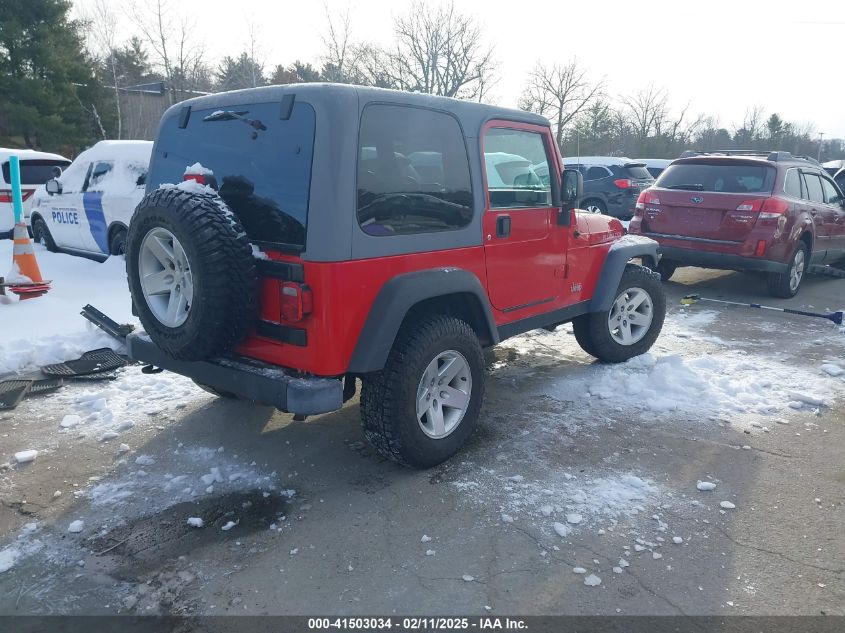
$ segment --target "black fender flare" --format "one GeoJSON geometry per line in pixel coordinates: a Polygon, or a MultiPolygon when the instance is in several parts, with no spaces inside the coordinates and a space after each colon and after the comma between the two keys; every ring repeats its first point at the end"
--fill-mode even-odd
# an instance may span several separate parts
{"type": "Polygon", "coordinates": [[[627,235],[613,244],[608,252],[589,307],[589,312],[602,312],[610,309],[616,296],[617,289],[626,265],[634,257],[650,258],[655,264],[659,262],[660,256],[658,252],[659,244],[654,240],[643,236],[633,235],[627,235]]]}
{"type": "Polygon", "coordinates": [[[481,313],[473,327],[482,329],[483,336],[493,345],[500,341],[486,291],[476,275],[464,269],[447,267],[417,271],[401,274],[391,279],[384,284],[370,307],[369,313],[358,339],[347,369],[347,373],[358,374],[378,371],[383,368],[403,320],[413,307],[423,301],[456,294],[470,294],[476,299],[481,313]]]}

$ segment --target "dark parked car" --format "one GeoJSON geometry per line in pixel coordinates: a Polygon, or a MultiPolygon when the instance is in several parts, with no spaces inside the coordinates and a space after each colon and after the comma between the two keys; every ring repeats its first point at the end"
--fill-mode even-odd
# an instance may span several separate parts
{"type": "Polygon", "coordinates": [[[722,269],[763,271],[768,273],[768,289],[773,296],[790,297],[797,293],[808,266],[821,263],[841,266],[845,260],[845,209],[841,190],[818,163],[783,152],[756,154],[750,152],[745,155],[701,155],[677,160],[664,171],[655,186],[641,194],[629,232],[655,238],[660,244],[663,257],[656,268],[666,281],[678,266],[697,266],[722,269]]]}
{"type": "Polygon", "coordinates": [[[657,179],[661,174],[671,163],[673,159],[651,159],[639,158],[634,161],[643,163],[648,171],[654,179],[657,179]]]}
{"type": "Polygon", "coordinates": [[[637,162],[625,157],[585,156],[565,158],[564,163],[567,167],[578,169],[584,176],[584,193],[578,207],[589,212],[609,215],[628,221],[633,215],[638,196],[642,190],[649,187],[654,183],[654,179],[643,162],[637,162]]]}

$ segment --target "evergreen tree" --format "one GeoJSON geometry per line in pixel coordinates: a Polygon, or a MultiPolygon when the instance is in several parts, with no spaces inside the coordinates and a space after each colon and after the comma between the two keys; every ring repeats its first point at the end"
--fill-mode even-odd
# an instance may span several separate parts
{"type": "Polygon", "coordinates": [[[0,134],[14,144],[23,144],[29,148],[54,149],[70,146],[80,147],[98,138],[105,138],[114,124],[112,109],[108,107],[105,92],[96,77],[93,62],[84,51],[81,25],[67,16],[72,4],[67,0],[0,0],[0,82],[4,88],[0,92],[0,134]]]}

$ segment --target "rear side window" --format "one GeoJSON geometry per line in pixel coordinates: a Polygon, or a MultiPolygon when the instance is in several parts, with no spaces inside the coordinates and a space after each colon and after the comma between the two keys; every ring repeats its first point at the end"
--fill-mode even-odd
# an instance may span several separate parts
{"type": "Polygon", "coordinates": [[[366,106],[362,115],[359,139],[357,179],[357,217],[362,230],[370,235],[383,236],[455,230],[466,226],[472,218],[472,196],[468,158],[461,128],[455,118],[446,113],[405,106],[375,104],[366,106]]]}
{"type": "Polygon", "coordinates": [[[179,127],[179,116],[172,116],[165,120],[159,134],[148,178],[148,189],[153,189],[162,184],[182,182],[187,167],[198,164],[206,170],[206,181],[218,190],[221,197],[237,216],[252,241],[267,242],[300,250],[305,244],[315,126],[315,114],[311,104],[296,100],[288,118],[281,119],[279,101],[192,110],[185,129],[179,127]]]}
{"type": "Polygon", "coordinates": [[[633,179],[642,180],[644,179],[649,180],[653,179],[650,173],[645,166],[635,165],[628,165],[623,168],[628,178],[633,179]]]}
{"type": "Polygon", "coordinates": [[[800,175],[798,169],[789,169],[786,174],[784,182],[784,192],[788,195],[795,198],[802,198],[802,189],[800,175]]]}
{"type": "Polygon", "coordinates": [[[807,188],[806,196],[804,197],[814,202],[824,203],[825,200],[820,178],[817,174],[811,173],[804,173],[804,178],[807,188]]]}
{"type": "Polygon", "coordinates": [[[658,187],[673,189],[730,193],[756,193],[771,192],[774,182],[775,170],[767,165],[695,163],[677,163],[668,167],[661,175],[657,182],[658,187]]]}
{"type": "Polygon", "coordinates": [[[841,194],[833,183],[826,178],[822,177],[821,180],[824,191],[826,202],[829,204],[840,204],[843,199],[841,194]]]}
{"type": "MultiPolygon", "coordinates": [[[[63,161],[34,159],[32,160],[21,160],[20,165],[21,183],[24,185],[40,185],[55,177],[54,171],[57,166],[62,171],[71,163],[68,161],[63,161]]],[[[11,183],[11,179],[10,166],[8,160],[2,164],[3,181],[7,183],[11,183]]]]}
{"type": "Polygon", "coordinates": [[[551,191],[550,180],[542,176],[550,174],[550,168],[542,135],[538,133],[529,131],[503,128],[491,128],[486,134],[484,141],[485,170],[490,209],[515,208],[536,208],[551,206],[551,191]]]}
{"type": "Polygon", "coordinates": [[[607,177],[612,174],[605,168],[600,166],[592,166],[588,168],[587,167],[584,179],[589,181],[602,179],[607,177]]]}

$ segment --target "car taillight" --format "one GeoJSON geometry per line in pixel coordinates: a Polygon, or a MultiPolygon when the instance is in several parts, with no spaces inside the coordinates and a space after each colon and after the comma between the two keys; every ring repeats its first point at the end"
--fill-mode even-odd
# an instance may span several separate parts
{"type": "Polygon", "coordinates": [[[635,206],[637,212],[644,211],[646,205],[652,205],[652,206],[661,204],[659,198],[648,190],[645,190],[640,193],[637,202],[635,206]]]}
{"type": "Polygon", "coordinates": [[[764,199],[760,207],[759,219],[777,219],[785,215],[789,209],[789,202],[780,198],[770,197],[771,198],[764,199]]]}
{"type": "MultiPolygon", "coordinates": [[[[4,189],[0,191],[0,203],[12,203],[12,189],[4,189]]],[[[34,190],[30,190],[22,189],[22,201],[26,201],[34,192],[34,190]]]]}
{"type": "Polygon", "coordinates": [[[281,286],[281,316],[282,320],[290,322],[298,322],[313,311],[313,294],[309,286],[294,282],[284,282],[281,286]]]}
{"type": "Polygon", "coordinates": [[[183,177],[183,181],[187,181],[192,180],[199,184],[206,185],[206,179],[204,174],[185,173],[183,177]]]}
{"type": "Polygon", "coordinates": [[[758,240],[755,250],[754,254],[759,257],[765,255],[766,245],[766,240],[758,240]]]}
{"type": "Polygon", "coordinates": [[[634,188],[638,186],[633,180],[629,179],[614,179],[614,185],[621,189],[634,188]]]}

